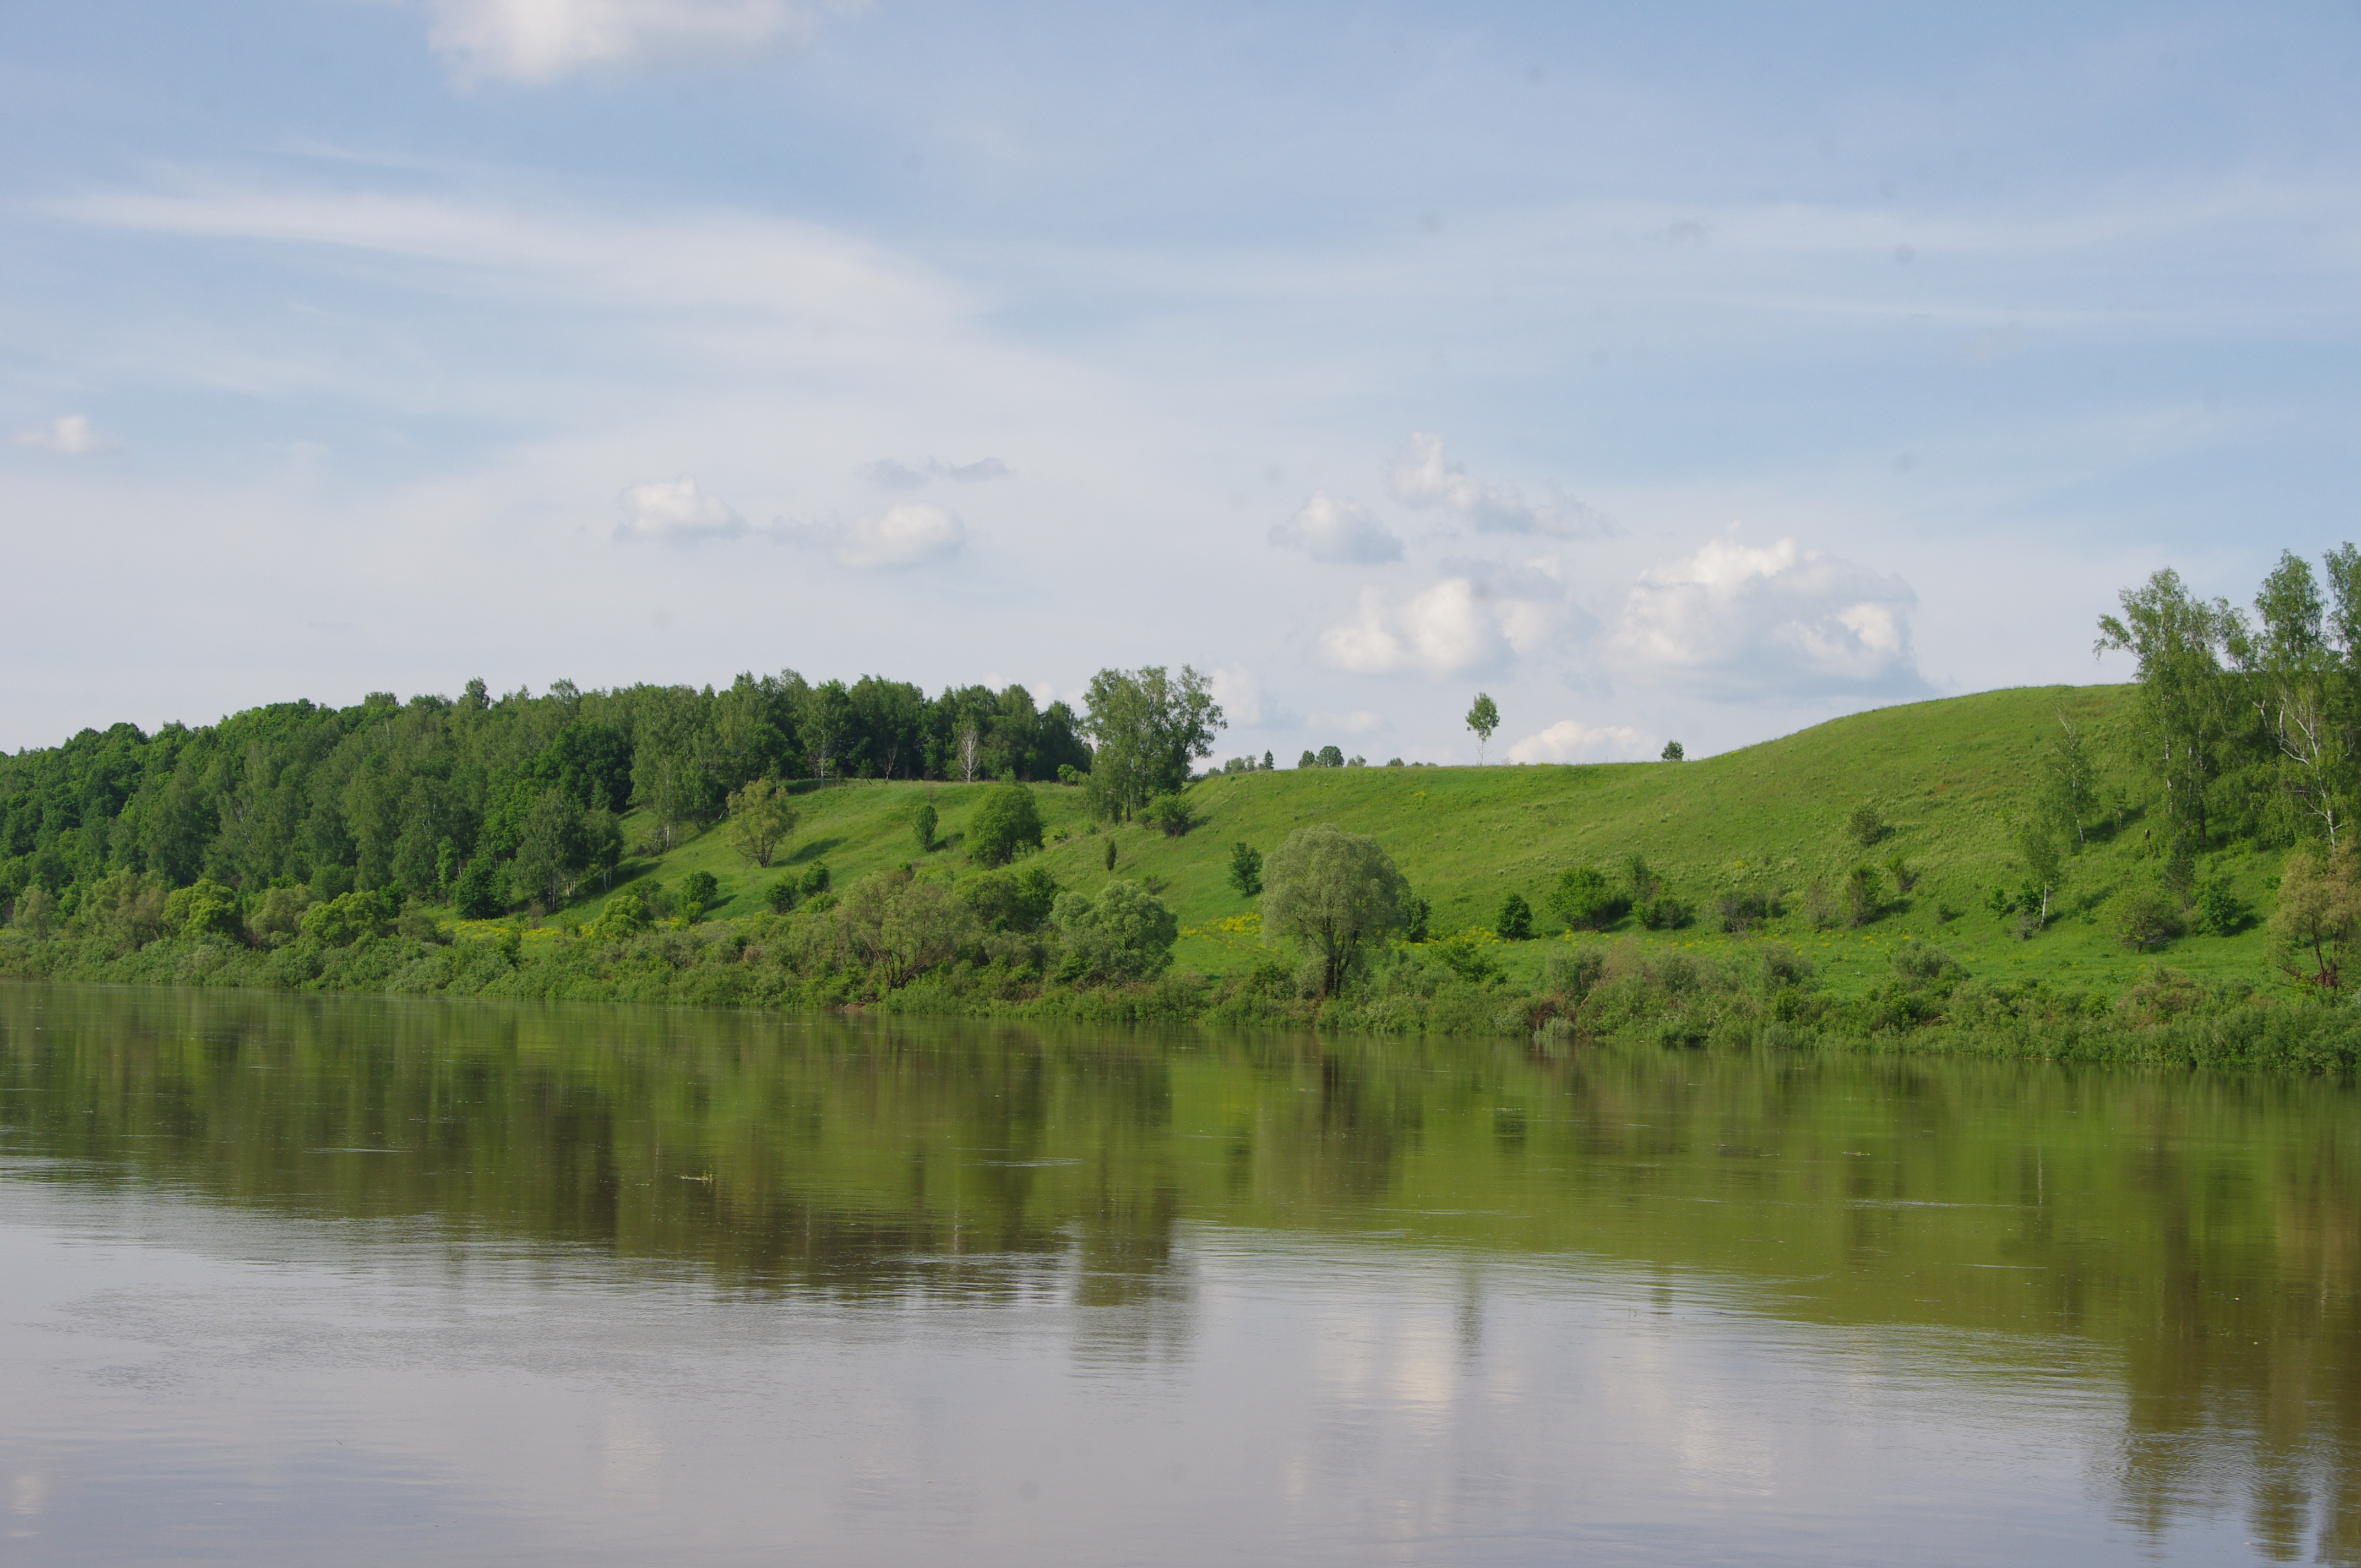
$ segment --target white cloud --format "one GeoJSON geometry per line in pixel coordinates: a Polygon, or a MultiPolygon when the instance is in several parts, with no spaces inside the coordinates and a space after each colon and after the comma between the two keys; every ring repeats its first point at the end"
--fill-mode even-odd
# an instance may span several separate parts
{"type": "Polygon", "coordinates": [[[1335,564],[1370,564],[1400,560],[1402,556],[1401,542],[1370,511],[1350,499],[1335,498],[1322,490],[1314,492],[1287,524],[1271,528],[1268,539],[1274,546],[1301,548],[1315,561],[1335,564]]]}
{"type": "Polygon", "coordinates": [[[728,60],[773,45],[803,43],[826,15],[857,13],[864,0],[427,0],[430,47],[447,60],[461,81],[494,78],[537,84],[583,71],[687,59],[728,60]]]}
{"type": "Polygon", "coordinates": [[[1402,443],[1388,473],[1388,488],[1397,499],[1416,509],[1439,509],[1482,532],[1577,537],[1614,533],[1613,521],[1574,497],[1559,495],[1543,502],[1529,502],[1520,492],[1487,484],[1468,473],[1464,465],[1447,459],[1439,435],[1415,432],[1402,443]]]}
{"type": "Polygon", "coordinates": [[[78,456],[107,449],[119,444],[115,438],[96,429],[86,415],[68,415],[57,418],[45,424],[20,431],[13,438],[16,444],[41,449],[64,455],[78,456]]]}
{"type": "Polygon", "coordinates": [[[1597,756],[1603,760],[1642,760],[1650,754],[1653,742],[1631,727],[1616,726],[1593,728],[1567,718],[1509,746],[1505,756],[1511,762],[1584,762],[1597,756]]]}
{"type": "Polygon", "coordinates": [[[1347,734],[1364,734],[1389,728],[1382,717],[1369,710],[1356,710],[1341,713],[1316,712],[1309,716],[1305,726],[1315,730],[1339,730],[1347,734]]]}
{"type": "Polygon", "coordinates": [[[1435,674],[1456,674],[1501,663],[1510,649],[1495,603],[1466,576],[1444,580],[1399,606],[1390,605],[1376,587],[1363,589],[1357,620],[1324,631],[1320,640],[1323,658],[1334,666],[1355,674],[1381,674],[1413,668],[1435,674]]]}
{"type": "Polygon", "coordinates": [[[849,524],[807,524],[784,531],[807,543],[826,547],[839,565],[856,569],[910,567],[953,555],[965,547],[968,533],[961,519],[945,509],[929,503],[901,503],[856,519],[849,524]]]}
{"type": "Polygon", "coordinates": [[[719,498],[701,490],[692,477],[671,481],[645,482],[626,488],[620,498],[623,520],[617,529],[618,538],[661,539],[685,543],[701,539],[738,536],[749,531],[745,520],[719,498]]]}
{"type": "Polygon", "coordinates": [[[1904,580],[1823,553],[1803,550],[1790,538],[1767,547],[1750,547],[1727,535],[1708,543],[1695,556],[1646,571],[1628,594],[1614,637],[1617,656],[1627,667],[1717,696],[1736,698],[1765,695],[1875,694],[1898,696],[1928,689],[1916,667],[1910,643],[1910,616],[1916,596],[1904,580]]]}
{"type": "Polygon", "coordinates": [[[1233,725],[1253,726],[1263,721],[1262,692],[1259,678],[1252,670],[1241,664],[1228,664],[1213,669],[1209,675],[1212,696],[1224,710],[1225,718],[1233,725]]]}

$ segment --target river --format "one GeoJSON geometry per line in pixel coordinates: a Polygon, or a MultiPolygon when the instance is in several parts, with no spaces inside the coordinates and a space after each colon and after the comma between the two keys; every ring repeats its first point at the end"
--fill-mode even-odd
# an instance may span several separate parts
{"type": "Polygon", "coordinates": [[[2324,1081],[1910,1058],[1542,1051],[1514,1044],[1213,1036],[602,1007],[0,984],[0,1532],[8,1563],[2361,1563],[2361,1094],[2324,1081]]]}

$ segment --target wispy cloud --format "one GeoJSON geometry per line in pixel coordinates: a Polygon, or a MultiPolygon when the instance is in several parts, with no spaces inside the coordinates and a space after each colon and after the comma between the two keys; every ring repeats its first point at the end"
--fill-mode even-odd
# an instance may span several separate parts
{"type": "Polygon", "coordinates": [[[15,444],[69,456],[85,455],[120,445],[118,438],[97,429],[87,416],[76,414],[57,417],[48,422],[17,432],[13,438],[15,444]]]}
{"type": "Polygon", "coordinates": [[[1371,564],[1400,560],[1403,553],[1401,542],[1377,517],[1356,502],[1316,490],[1286,524],[1274,526],[1267,535],[1273,546],[1302,549],[1312,560],[1332,564],[1371,564]]]}
{"type": "Polygon", "coordinates": [[[427,0],[430,44],[463,82],[494,79],[536,85],[588,71],[690,60],[725,60],[771,47],[806,43],[823,19],[862,10],[863,0],[427,0]]]}
{"type": "Polygon", "coordinates": [[[1512,762],[1582,762],[1595,760],[1639,760],[1649,755],[1653,742],[1638,729],[1626,726],[1587,726],[1575,719],[1565,719],[1515,742],[1506,750],[1507,759],[1512,762]]]}
{"type": "Polygon", "coordinates": [[[1615,532],[1611,518],[1573,497],[1559,495],[1543,501],[1529,501],[1520,491],[1486,483],[1446,456],[1441,437],[1428,433],[1414,433],[1401,444],[1388,473],[1388,487],[1396,499],[1413,508],[1437,510],[1482,532],[1576,537],[1597,536],[1615,532]]]}
{"type": "Polygon", "coordinates": [[[902,490],[918,488],[934,480],[946,479],[960,483],[982,483],[1008,476],[1013,471],[997,457],[987,456],[967,464],[950,464],[931,457],[915,466],[886,457],[861,466],[860,476],[881,488],[902,490]]]}

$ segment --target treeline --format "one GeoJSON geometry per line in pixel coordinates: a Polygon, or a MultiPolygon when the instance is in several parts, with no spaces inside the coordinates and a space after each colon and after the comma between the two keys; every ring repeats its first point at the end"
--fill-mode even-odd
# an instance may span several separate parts
{"type": "Polygon", "coordinates": [[[341,710],[302,701],[250,709],[206,728],[169,725],[151,736],[128,724],[82,732],[61,746],[0,757],[0,905],[62,922],[103,883],[113,898],[156,896],[203,883],[235,891],[250,906],[269,889],[302,886],[318,902],[361,891],[441,903],[465,896],[471,915],[522,905],[614,866],[626,852],[620,814],[643,808],[653,850],[724,814],[731,795],[755,781],[1058,779],[1087,784],[1106,814],[1125,817],[1157,794],[1179,788],[1223,721],[1201,674],[1102,671],[1084,715],[1058,701],[1042,709],[1025,688],[951,687],[930,698],[917,685],[870,676],[852,683],[742,674],[725,689],[648,685],[586,692],[563,680],[538,697],[522,689],[497,698],[477,679],[457,697],[377,694],[341,710]]]}

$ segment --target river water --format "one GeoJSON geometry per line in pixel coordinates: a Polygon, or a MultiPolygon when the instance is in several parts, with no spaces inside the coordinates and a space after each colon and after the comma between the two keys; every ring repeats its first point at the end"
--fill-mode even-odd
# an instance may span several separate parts
{"type": "Polygon", "coordinates": [[[2322,1082],[1945,1061],[1537,1052],[1517,1045],[1210,1036],[606,1008],[0,985],[0,1559],[11,1563],[2361,1563],[2361,1095],[2322,1082]]]}

